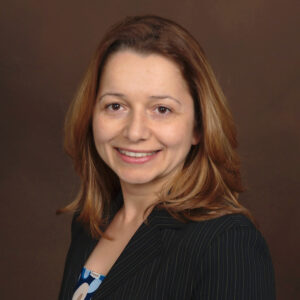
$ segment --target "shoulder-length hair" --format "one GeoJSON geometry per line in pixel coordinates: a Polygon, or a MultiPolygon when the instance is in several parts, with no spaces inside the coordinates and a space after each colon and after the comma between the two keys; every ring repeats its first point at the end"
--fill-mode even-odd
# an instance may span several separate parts
{"type": "Polygon", "coordinates": [[[161,17],[150,15],[128,17],[111,27],[100,43],[91,61],[86,74],[74,99],[67,113],[65,124],[65,137],[64,146],[68,155],[72,158],[76,172],[81,176],[81,188],[75,200],[57,212],[77,211],[79,220],[87,227],[94,238],[103,235],[103,229],[108,220],[114,204],[114,199],[120,188],[119,178],[102,160],[95,149],[92,130],[92,116],[102,71],[107,58],[115,52],[129,49],[145,55],[153,53],[161,55],[175,62],[180,69],[194,102],[195,119],[200,139],[199,144],[192,146],[183,167],[172,180],[165,185],[157,196],[157,200],[153,206],[161,207],[167,210],[174,217],[182,221],[194,220],[199,221],[214,218],[225,214],[242,213],[250,217],[250,213],[238,201],[238,196],[244,189],[241,182],[240,169],[240,160],[236,151],[237,145],[236,128],[224,95],[221,89],[200,45],[186,29],[174,22],[161,17]]]}

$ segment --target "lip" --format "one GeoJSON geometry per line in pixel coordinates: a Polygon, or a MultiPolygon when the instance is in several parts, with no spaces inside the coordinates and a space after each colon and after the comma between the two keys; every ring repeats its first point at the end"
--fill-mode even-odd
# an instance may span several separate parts
{"type": "Polygon", "coordinates": [[[154,151],[140,151],[126,150],[123,148],[115,148],[117,154],[121,159],[122,161],[127,163],[130,164],[143,164],[148,162],[154,159],[158,156],[161,151],[160,150],[154,151]],[[118,149],[119,149],[132,152],[147,153],[155,152],[154,154],[145,156],[143,157],[131,157],[121,153],[118,149]]]}
{"type": "Polygon", "coordinates": [[[159,150],[161,149],[157,150],[136,150],[125,148],[115,147],[116,150],[120,149],[121,150],[130,152],[139,153],[149,153],[161,151],[159,150]]]}

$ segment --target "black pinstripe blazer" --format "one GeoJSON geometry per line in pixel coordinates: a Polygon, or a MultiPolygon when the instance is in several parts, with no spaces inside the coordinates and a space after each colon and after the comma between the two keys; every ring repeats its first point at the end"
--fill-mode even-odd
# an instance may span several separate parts
{"type": "MultiPolygon", "coordinates": [[[[270,300],[275,298],[274,276],[272,263],[268,248],[264,239],[261,234],[247,218],[238,214],[228,215],[207,221],[184,224],[176,220],[163,210],[154,209],[149,216],[147,224],[143,223],[129,242],[109,272],[92,299],[145,300],[170,300],[200,299],[207,300],[245,300],[270,300]]],[[[73,218],[71,244],[67,256],[59,300],[68,300],[72,297],[77,280],[83,266],[98,241],[92,239],[78,222],[73,218]]]]}

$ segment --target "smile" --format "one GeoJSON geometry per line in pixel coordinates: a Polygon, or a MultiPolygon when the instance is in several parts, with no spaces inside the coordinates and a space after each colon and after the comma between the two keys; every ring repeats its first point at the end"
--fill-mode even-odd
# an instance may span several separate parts
{"type": "Polygon", "coordinates": [[[135,152],[123,150],[118,148],[118,151],[123,154],[130,157],[143,157],[150,156],[156,153],[158,151],[148,152],[135,152]]]}
{"type": "Polygon", "coordinates": [[[153,151],[139,151],[131,150],[131,151],[123,149],[117,148],[115,148],[116,150],[123,162],[131,164],[143,164],[148,162],[156,158],[160,151],[161,150],[153,151]]]}

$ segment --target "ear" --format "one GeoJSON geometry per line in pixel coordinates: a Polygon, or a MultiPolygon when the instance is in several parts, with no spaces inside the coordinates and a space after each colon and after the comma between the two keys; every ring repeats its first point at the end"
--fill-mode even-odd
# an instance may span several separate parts
{"type": "Polygon", "coordinates": [[[196,145],[200,142],[202,134],[201,133],[199,129],[195,126],[193,133],[192,144],[192,145],[196,145]]]}

